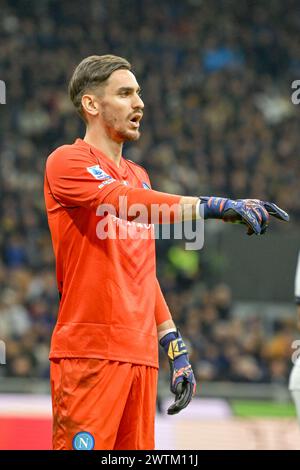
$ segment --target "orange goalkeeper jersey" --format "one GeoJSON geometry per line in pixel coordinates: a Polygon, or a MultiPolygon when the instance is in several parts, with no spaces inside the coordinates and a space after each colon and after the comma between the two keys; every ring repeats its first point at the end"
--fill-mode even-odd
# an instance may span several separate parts
{"type": "Polygon", "coordinates": [[[122,158],[119,167],[102,152],[78,138],[74,144],[59,147],[47,158],[44,189],[46,207],[56,261],[56,272],[60,301],[57,323],[52,336],[50,358],[77,357],[100,358],[154,366],[158,367],[158,350],[156,325],[170,318],[170,313],[161,293],[156,277],[155,256],[155,241],[153,235],[153,226],[147,220],[142,223],[137,223],[120,218],[120,208],[117,202],[117,196],[125,196],[134,201],[150,198],[158,199],[170,205],[179,201],[179,197],[168,195],[151,190],[148,175],[142,167],[122,158]],[[110,204],[116,210],[104,212],[101,204],[110,204]]]}

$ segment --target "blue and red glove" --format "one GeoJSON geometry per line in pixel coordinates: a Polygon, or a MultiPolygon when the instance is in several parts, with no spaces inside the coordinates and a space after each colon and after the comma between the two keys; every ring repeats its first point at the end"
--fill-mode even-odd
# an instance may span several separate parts
{"type": "Polygon", "coordinates": [[[160,341],[161,346],[163,347],[168,356],[170,368],[170,391],[175,394],[175,402],[168,408],[167,413],[170,415],[176,414],[186,407],[187,407],[195,393],[196,387],[196,382],[189,360],[186,346],[178,330],[175,332],[171,332],[165,335],[160,341]]]}
{"type": "Polygon", "coordinates": [[[275,204],[268,202],[255,199],[243,199],[233,200],[225,198],[215,197],[201,197],[200,212],[204,219],[214,218],[221,219],[227,222],[238,223],[244,224],[248,226],[248,235],[257,234],[264,234],[267,229],[269,221],[271,215],[283,221],[289,221],[289,215],[275,204]]]}

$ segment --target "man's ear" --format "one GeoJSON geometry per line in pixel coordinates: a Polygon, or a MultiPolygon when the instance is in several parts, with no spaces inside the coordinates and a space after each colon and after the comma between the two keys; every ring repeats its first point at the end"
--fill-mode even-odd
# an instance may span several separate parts
{"type": "Polygon", "coordinates": [[[95,95],[92,95],[86,94],[82,96],[81,102],[84,113],[91,116],[96,116],[99,112],[99,103],[98,103],[96,98],[95,95]]]}

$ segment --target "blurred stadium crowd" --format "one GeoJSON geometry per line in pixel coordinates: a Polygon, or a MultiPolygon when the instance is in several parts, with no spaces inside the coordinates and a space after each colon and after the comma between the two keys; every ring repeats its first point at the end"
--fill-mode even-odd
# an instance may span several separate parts
{"type": "MultiPolygon", "coordinates": [[[[130,59],[142,87],[145,111],[140,142],[125,147],[125,156],[145,166],[149,172],[155,189],[180,194],[225,195],[235,198],[247,196],[273,200],[292,213],[294,220],[300,219],[299,153],[299,114],[290,99],[292,81],[300,75],[299,16],[292,14],[298,2],[274,0],[270,10],[268,2],[205,1],[145,0],[94,0],[63,2],[56,0],[2,0],[0,20],[0,78],[6,82],[8,103],[0,108],[0,190],[1,254],[0,277],[0,338],[7,342],[7,365],[0,368],[0,375],[19,377],[47,377],[49,340],[56,316],[58,302],[52,249],[43,203],[43,173],[46,156],[57,146],[74,141],[77,136],[83,136],[84,127],[75,114],[66,92],[67,84],[74,67],[82,58],[92,54],[114,53],[130,59]]],[[[203,380],[226,380],[249,382],[285,382],[289,371],[293,325],[278,321],[270,326],[271,338],[266,338],[266,329],[258,315],[242,320],[232,315],[232,293],[227,285],[215,283],[213,267],[204,253],[184,254],[179,246],[169,243],[158,243],[158,264],[161,283],[174,318],[192,347],[191,358],[198,377],[203,380]]]]}

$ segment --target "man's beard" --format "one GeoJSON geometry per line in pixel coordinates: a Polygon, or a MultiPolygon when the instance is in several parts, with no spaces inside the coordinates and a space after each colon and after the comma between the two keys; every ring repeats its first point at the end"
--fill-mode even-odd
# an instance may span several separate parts
{"type": "Polygon", "coordinates": [[[115,127],[116,121],[113,117],[108,115],[109,114],[104,111],[102,113],[102,118],[108,134],[112,139],[118,142],[124,142],[137,141],[140,137],[140,130],[136,129],[132,131],[119,129],[115,127]]]}
{"type": "Polygon", "coordinates": [[[140,134],[141,134],[139,130],[135,130],[135,133],[126,131],[119,133],[119,136],[122,136],[124,138],[124,142],[127,141],[127,142],[132,141],[136,141],[140,138],[140,134]]]}
{"type": "Polygon", "coordinates": [[[124,130],[124,131],[116,129],[110,128],[109,129],[109,134],[111,138],[115,141],[120,142],[132,142],[137,141],[140,137],[140,131],[136,130],[133,132],[128,131],[124,130]]]}

